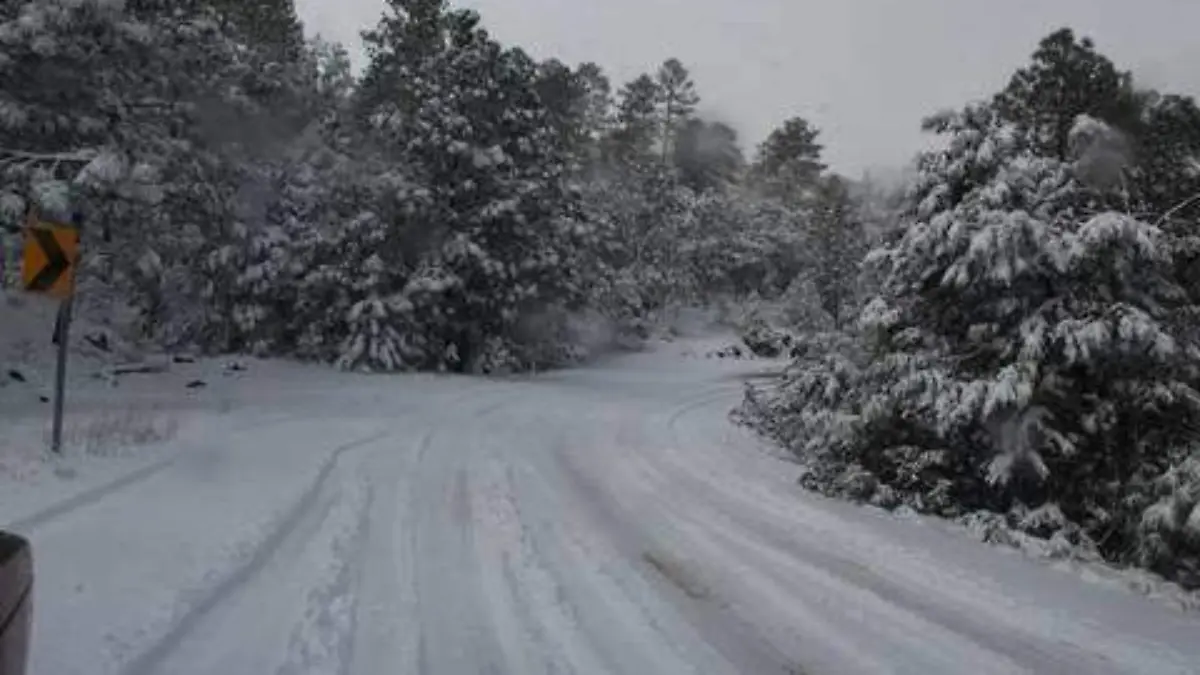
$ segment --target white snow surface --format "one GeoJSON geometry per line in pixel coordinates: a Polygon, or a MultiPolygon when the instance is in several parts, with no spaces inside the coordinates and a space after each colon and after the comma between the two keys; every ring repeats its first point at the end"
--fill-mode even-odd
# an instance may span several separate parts
{"type": "MultiPolygon", "coordinates": [[[[58,471],[0,472],[0,527],[26,533],[33,541],[36,569],[32,675],[510,673],[651,673],[1200,673],[1200,617],[979,543],[922,518],[905,519],[812,496],[796,487],[797,466],[780,460],[725,415],[740,400],[743,378],[779,364],[712,360],[701,355],[722,344],[685,339],[647,353],[615,357],[586,368],[517,379],[356,375],[255,360],[238,377],[223,376],[218,363],[199,363],[159,375],[127,376],[116,389],[80,381],[68,403],[71,415],[145,406],[180,420],[173,439],[105,457],[63,459],[58,471]],[[188,391],[183,383],[203,376],[210,386],[188,391]]],[[[0,391],[0,433],[42,426],[43,407],[12,404],[12,387],[0,391]]],[[[2,459],[21,443],[0,444],[2,459]]]]}

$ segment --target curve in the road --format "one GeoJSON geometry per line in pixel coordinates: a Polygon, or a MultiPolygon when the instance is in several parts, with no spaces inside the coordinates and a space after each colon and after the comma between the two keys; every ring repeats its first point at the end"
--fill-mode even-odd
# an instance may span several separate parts
{"type": "MultiPolygon", "coordinates": [[[[1121,673],[1114,665],[1074,645],[1015,626],[1004,626],[975,616],[965,610],[950,605],[922,589],[903,585],[876,572],[870,564],[864,564],[795,538],[794,522],[788,530],[769,518],[750,518],[750,513],[763,514],[763,509],[748,494],[711,480],[722,467],[704,467],[705,457],[692,455],[685,461],[675,452],[657,456],[664,464],[663,470],[688,487],[696,497],[686,509],[678,509],[675,517],[692,523],[727,548],[742,552],[742,559],[754,566],[755,572],[784,588],[803,583],[797,575],[801,565],[810,569],[804,576],[819,575],[818,583],[837,583],[845,595],[860,594],[864,603],[874,604],[890,614],[892,622],[917,621],[926,623],[1033,672],[1072,672],[1086,662],[1089,673],[1121,673]],[[713,526],[724,521],[725,527],[713,526]]],[[[695,447],[696,442],[681,438],[680,429],[684,417],[699,414],[726,399],[720,397],[677,408],[666,419],[676,448],[695,447]]]]}
{"type": "MultiPolygon", "coordinates": [[[[442,380],[426,388],[404,378],[379,380],[373,405],[322,409],[330,418],[352,414],[351,434],[378,427],[381,433],[327,455],[333,433],[311,446],[321,462],[310,485],[311,463],[293,484],[307,490],[272,525],[268,539],[246,553],[250,560],[206,590],[126,666],[124,675],[199,675],[214,672],[458,675],[465,674],[844,674],[895,672],[1003,674],[1029,672],[1188,672],[1182,660],[1200,653],[1188,640],[1190,624],[1133,599],[1096,595],[1076,579],[1048,575],[1043,568],[960,540],[939,540],[930,527],[886,523],[865,509],[813,499],[794,485],[797,466],[755,451],[748,434],[726,419],[742,388],[729,369],[659,367],[642,359],[526,380],[442,380]],[[414,396],[424,403],[415,414],[398,416],[393,409],[414,396]],[[1083,617],[1067,617],[1065,607],[1082,608],[1083,617]]],[[[274,476],[275,461],[259,463],[262,481],[274,476]]]]}

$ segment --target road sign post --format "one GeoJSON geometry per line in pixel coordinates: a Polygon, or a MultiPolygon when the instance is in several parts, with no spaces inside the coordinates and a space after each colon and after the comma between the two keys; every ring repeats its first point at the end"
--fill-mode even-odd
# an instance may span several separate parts
{"type": "Polygon", "coordinates": [[[31,209],[24,232],[25,244],[23,260],[22,281],[26,291],[45,294],[60,300],[53,339],[57,346],[57,358],[51,448],[55,452],[61,452],[66,378],[69,344],[69,333],[75,288],[75,269],[78,258],[79,232],[77,228],[44,221],[31,209]]]}
{"type": "Polygon", "coordinates": [[[54,407],[53,413],[51,450],[56,453],[61,453],[67,364],[68,358],[69,333],[73,304],[73,297],[69,297],[60,303],[57,321],[57,335],[58,339],[54,407]]]}

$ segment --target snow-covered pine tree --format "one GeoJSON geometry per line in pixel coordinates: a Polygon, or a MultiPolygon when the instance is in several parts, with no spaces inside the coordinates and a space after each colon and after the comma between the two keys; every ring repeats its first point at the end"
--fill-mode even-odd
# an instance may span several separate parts
{"type": "Polygon", "coordinates": [[[643,74],[623,86],[619,93],[614,123],[610,133],[603,140],[604,156],[610,165],[623,167],[648,169],[648,165],[655,160],[654,153],[655,140],[659,138],[661,129],[657,109],[661,94],[658,83],[649,74],[643,74]]]}
{"type": "Polygon", "coordinates": [[[1143,95],[1143,105],[1135,140],[1136,164],[1132,169],[1133,190],[1141,202],[1140,209],[1158,218],[1168,217],[1168,224],[1190,223],[1200,218],[1200,152],[1200,109],[1192,97],[1146,91],[1143,95]]]}
{"type": "Polygon", "coordinates": [[[1119,71],[1111,60],[1099,53],[1091,39],[1077,36],[1069,27],[1051,33],[1041,41],[1029,64],[1015,73],[1006,87],[994,98],[994,107],[1006,121],[1015,124],[1030,140],[1038,154],[1066,161],[1070,155],[1069,143],[1072,130],[1079,115],[1091,116],[1126,132],[1130,131],[1137,116],[1137,100],[1129,73],[1119,71]]]}
{"type": "Polygon", "coordinates": [[[368,115],[390,135],[392,145],[431,190],[437,226],[435,251],[430,261],[457,279],[436,302],[440,305],[443,337],[457,355],[456,368],[471,370],[488,358],[484,344],[498,344],[489,338],[507,339],[520,314],[560,300],[565,232],[558,226],[570,199],[565,187],[565,162],[536,90],[537,65],[522,52],[501,48],[479,25],[478,14],[407,2],[392,2],[394,11],[370,38],[375,55],[367,77],[373,88],[386,81],[395,91],[384,96],[368,115]],[[419,44],[402,41],[407,33],[425,36],[419,44]]]}
{"type": "MultiPolygon", "coordinates": [[[[1145,103],[1136,140],[1136,163],[1127,171],[1136,208],[1165,230],[1171,240],[1176,277],[1192,299],[1192,307],[1200,306],[1200,187],[1200,109],[1191,97],[1152,93],[1145,94],[1145,103]]],[[[1193,312],[1181,317],[1182,322],[1193,325],[1200,317],[1200,312],[1193,312]]]]}
{"type": "Polygon", "coordinates": [[[667,164],[674,156],[678,135],[692,115],[700,100],[688,70],[677,58],[669,58],[661,65],[656,75],[657,89],[659,96],[657,103],[661,127],[659,140],[662,164],[667,164]]]}
{"type": "Polygon", "coordinates": [[[193,263],[217,223],[223,223],[228,191],[221,187],[221,179],[230,175],[220,158],[205,147],[201,102],[245,108],[229,81],[238,75],[239,51],[204,15],[132,14],[120,3],[35,0],[18,4],[17,17],[0,28],[0,46],[6,86],[0,94],[0,146],[10,151],[4,183],[18,198],[28,195],[30,174],[22,172],[38,164],[21,159],[31,153],[64,157],[87,155],[94,159],[81,171],[78,163],[54,159],[42,176],[72,184],[73,208],[84,214],[85,284],[94,280],[141,308],[144,334],[160,334],[168,320],[167,311],[185,314],[198,307],[193,263]]]}
{"type": "Polygon", "coordinates": [[[822,145],[816,141],[820,132],[801,117],[788,120],[771,132],[767,139],[759,145],[754,162],[750,169],[751,182],[762,196],[782,202],[790,208],[797,209],[805,206],[810,202],[819,179],[826,167],[821,160],[822,145]]]}
{"type": "Polygon", "coordinates": [[[600,66],[594,63],[588,62],[580,65],[575,72],[576,81],[583,93],[582,108],[583,127],[586,138],[587,155],[584,159],[584,169],[593,170],[603,157],[603,142],[610,132],[613,124],[613,98],[611,82],[600,66]]]}
{"type": "Polygon", "coordinates": [[[429,192],[368,146],[369,139],[349,139],[338,131],[317,140],[284,163],[268,193],[260,227],[224,249],[240,260],[235,264],[214,260],[214,270],[228,268],[240,270],[232,288],[235,349],[253,348],[334,363],[346,368],[385,371],[432,367],[437,348],[426,348],[412,302],[404,293],[430,245],[424,238],[428,232],[429,192]]]}
{"type": "Polygon", "coordinates": [[[877,253],[889,271],[883,294],[864,311],[864,342],[852,349],[799,364],[776,402],[750,401],[776,417],[769,428],[816,462],[808,483],[823,490],[950,515],[975,510],[1053,506],[1079,541],[1092,541],[1108,557],[1127,560],[1134,552],[1147,484],[1188,452],[1200,412],[1196,389],[1200,353],[1173,331],[1168,312],[1183,296],[1167,274],[1168,250],[1160,230],[1123,213],[1089,213],[1089,206],[1106,202],[1076,181],[1074,164],[1036,155],[1027,139],[983,105],[933,118],[927,126],[946,135],[946,148],[923,156],[906,227],[896,244],[877,253]]]}
{"type": "Polygon", "coordinates": [[[1185,588],[1200,588],[1200,451],[1172,466],[1152,483],[1149,499],[1152,503],[1143,513],[1139,523],[1137,559],[1138,563],[1167,577],[1178,579],[1185,588]]]}
{"type": "Polygon", "coordinates": [[[571,159],[572,172],[577,174],[592,155],[591,136],[588,126],[589,83],[559,60],[553,59],[538,64],[534,85],[539,99],[546,112],[546,120],[554,132],[553,138],[563,153],[571,159]]]}
{"type": "Polygon", "coordinates": [[[665,257],[657,251],[658,234],[675,220],[667,217],[670,209],[664,202],[677,194],[672,191],[665,192],[661,189],[671,184],[665,172],[650,169],[644,180],[634,179],[634,173],[622,167],[608,170],[584,185],[580,226],[586,234],[577,255],[583,277],[589,281],[587,292],[591,304],[620,327],[639,332],[645,329],[658,307],[655,299],[669,294],[664,286],[663,270],[654,268],[665,257]]]}
{"type": "Polygon", "coordinates": [[[1065,515],[1114,553],[1129,541],[1133,530],[1125,504],[1144,479],[1158,470],[1190,439],[1196,413],[1196,351],[1172,332],[1169,310],[1183,298],[1168,275],[1169,251],[1161,231],[1117,212],[1089,214],[1091,205],[1111,203],[1075,181],[1079,166],[1029,154],[1016,130],[989,122],[988,111],[977,109],[964,116],[944,118],[943,128],[953,133],[950,150],[927,157],[915,219],[900,243],[889,252],[893,270],[888,289],[900,314],[900,329],[920,330],[947,360],[954,381],[938,397],[939,415],[931,420],[941,435],[961,422],[960,433],[976,447],[990,447],[997,454],[987,462],[987,479],[1007,498],[1057,502],[1065,515]]]}
{"type": "Polygon", "coordinates": [[[806,233],[806,268],[802,275],[813,284],[822,308],[829,318],[834,330],[841,330],[852,317],[857,314],[861,276],[860,264],[866,252],[864,234],[845,180],[835,176],[826,176],[819,182],[806,233]]]}

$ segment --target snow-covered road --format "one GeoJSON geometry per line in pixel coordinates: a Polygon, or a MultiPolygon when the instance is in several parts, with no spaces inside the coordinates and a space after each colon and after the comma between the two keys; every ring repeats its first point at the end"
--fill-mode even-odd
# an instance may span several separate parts
{"type": "Polygon", "coordinates": [[[197,410],[175,453],[129,468],[127,476],[40,504],[27,496],[8,505],[0,491],[0,518],[32,536],[37,566],[33,675],[374,674],[698,673],[1200,673],[1200,619],[1127,592],[1101,587],[920,520],[907,521],[807,495],[795,487],[796,467],[777,459],[725,417],[741,396],[740,376],[757,367],[684,357],[674,349],[616,359],[588,368],[512,380],[421,377],[371,378],[311,373],[287,381],[259,377],[235,391],[213,391],[171,407],[197,410]]]}

